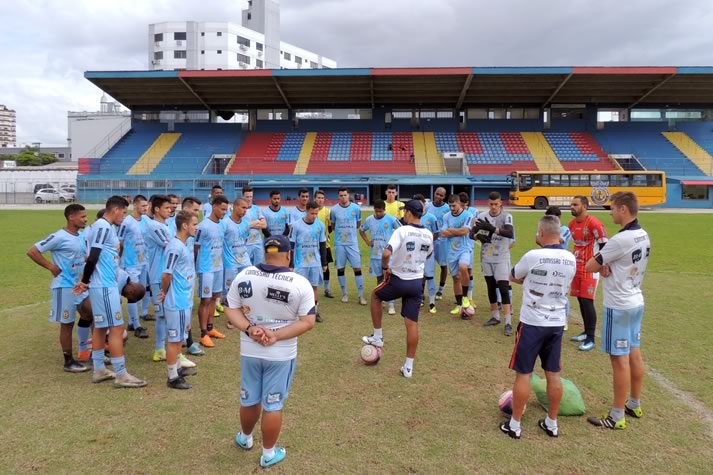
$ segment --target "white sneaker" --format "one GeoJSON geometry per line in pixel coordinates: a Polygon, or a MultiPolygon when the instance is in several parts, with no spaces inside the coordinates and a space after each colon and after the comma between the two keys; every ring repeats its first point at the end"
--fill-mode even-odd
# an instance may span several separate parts
{"type": "Polygon", "coordinates": [[[115,378],[115,373],[105,368],[101,368],[103,369],[93,371],[92,382],[95,383],[100,383],[105,381],[110,380],[115,378]]]}
{"type": "Polygon", "coordinates": [[[388,308],[388,314],[391,315],[395,315],[396,313],[396,311],[394,305],[390,305],[388,308]]]}
{"type": "Polygon", "coordinates": [[[180,367],[183,368],[193,368],[197,366],[196,363],[188,359],[186,356],[181,353],[179,353],[178,358],[178,362],[180,367]]]}
{"type": "Polygon", "coordinates": [[[404,366],[400,368],[400,372],[403,377],[408,378],[412,378],[413,373],[413,369],[409,369],[404,366]]]}
{"type": "Polygon", "coordinates": [[[349,300],[347,295],[346,294],[342,296],[341,301],[343,303],[348,303],[349,300]]]}
{"type": "Polygon", "coordinates": [[[368,304],[368,303],[364,297],[359,297],[359,304],[364,306],[368,304]]]}
{"type": "Polygon", "coordinates": [[[113,386],[119,388],[139,388],[143,387],[147,385],[146,381],[140,379],[126,372],[123,376],[117,376],[114,381],[113,386]]]}
{"type": "Polygon", "coordinates": [[[372,335],[370,336],[363,336],[362,338],[362,342],[366,344],[372,345],[376,347],[383,348],[384,344],[384,342],[382,338],[377,338],[372,335]]]}

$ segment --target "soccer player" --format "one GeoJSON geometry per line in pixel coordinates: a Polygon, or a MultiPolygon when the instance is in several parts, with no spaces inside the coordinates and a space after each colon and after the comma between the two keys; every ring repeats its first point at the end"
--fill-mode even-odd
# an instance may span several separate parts
{"type": "Polygon", "coordinates": [[[318,219],[324,224],[327,239],[326,244],[326,250],[327,260],[322,264],[325,264],[326,269],[323,273],[323,278],[324,296],[327,298],[332,298],[334,297],[330,289],[330,275],[329,264],[334,262],[331,249],[331,244],[330,242],[332,230],[331,217],[331,209],[325,206],[326,193],[322,190],[317,190],[315,193],[315,201],[319,207],[318,219]]]}
{"type": "Polygon", "coordinates": [[[625,414],[639,419],[643,414],[640,403],[644,372],[644,364],[641,356],[640,345],[641,325],[644,308],[644,300],[641,287],[651,251],[651,245],[648,234],[640,225],[637,218],[639,208],[638,197],[633,192],[617,192],[611,196],[611,215],[614,223],[623,228],[609,240],[606,246],[587,262],[585,270],[589,272],[600,272],[603,278],[605,319],[602,328],[603,340],[600,349],[609,354],[613,371],[614,401],[608,416],[601,418],[589,417],[588,421],[597,426],[613,429],[626,429],[625,414]]]}
{"type": "Polygon", "coordinates": [[[182,344],[186,338],[190,327],[193,301],[193,286],[195,282],[195,272],[194,265],[188,246],[188,236],[195,236],[197,228],[197,216],[188,211],[181,211],[176,217],[177,232],[166,248],[161,281],[161,290],[158,297],[159,302],[163,304],[166,323],[167,346],[166,357],[168,374],[167,387],[175,389],[189,390],[192,386],[185,380],[185,376],[196,374],[195,370],[188,368],[179,368],[179,356],[182,344]]]}
{"type": "Polygon", "coordinates": [[[214,328],[215,310],[216,301],[221,295],[224,283],[223,272],[224,229],[221,221],[227,213],[229,204],[225,196],[220,195],[215,197],[212,203],[212,212],[199,224],[194,246],[196,263],[196,269],[198,276],[200,302],[198,312],[201,335],[200,344],[206,348],[214,348],[215,344],[211,338],[222,339],[226,336],[214,328]]]}
{"type": "Polygon", "coordinates": [[[289,235],[289,228],[290,214],[288,210],[280,205],[281,197],[280,191],[276,190],[272,190],[270,193],[270,205],[262,211],[266,221],[266,228],[263,232],[267,237],[274,235],[289,235]]]}
{"type": "Polygon", "coordinates": [[[306,210],[306,206],[309,200],[309,190],[306,188],[300,188],[298,191],[298,202],[296,206],[290,211],[289,215],[289,219],[290,223],[297,222],[305,216],[306,210]]]}
{"type": "Polygon", "coordinates": [[[509,285],[510,243],[514,236],[513,220],[511,215],[502,209],[502,200],[499,192],[494,191],[489,194],[489,210],[479,213],[470,234],[471,238],[477,240],[481,243],[481,266],[487,289],[490,304],[491,318],[485,322],[483,326],[493,326],[501,323],[496,290],[500,291],[505,319],[504,336],[512,336],[511,308],[509,285]]]}
{"type": "MultiPolygon", "coordinates": [[[[244,218],[248,209],[248,202],[243,198],[238,198],[234,201],[231,215],[225,216],[221,222],[224,230],[223,252],[224,285],[223,289],[224,297],[227,297],[227,292],[232,282],[239,272],[251,265],[247,249],[247,242],[249,238],[250,230],[249,222],[244,218]]],[[[230,329],[230,322],[225,323],[230,329]]]]}
{"type": "Polygon", "coordinates": [[[566,317],[567,294],[576,270],[576,262],[573,254],[561,248],[559,240],[560,232],[560,222],[555,216],[543,216],[538,223],[538,239],[543,248],[528,251],[511,271],[510,281],[523,285],[522,302],[515,346],[509,367],[516,372],[513,388],[512,417],[500,424],[501,431],[515,439],[521,438],[521,419],[529,393],[531,375],[538,355],[547,380],[548,415],[538,421],[538,426],[551,437],[559,437],[557,418],[563,391],[560,376],[561,347],[566,317]]]}
{"type": "Polygon", "coordinates": [[[202,209],[203,219],[207,218],[212,212],[212,201],[218,196],[223,196],[224,192],[223,188],[219,185],[214,185],[211,190],[209,198],[207,202],[202,205],[202,209]]]}
{"type": "MultiPolygon", "coordinates": [[[[400,228],[400,222],[396,216],[386,214],[386,205],[383,200],[377,199],[373,204],[374,214],[368,217],[360,227],[359,232],[363,240],[371,250],[370,264],[369,268],[371,275],[375,276],[377,280],[377,285],[383,283],[384,277],[381,262],[382,255],[385,248],[395,229],[400,228]],[[367,230],[369,234],[367,237],[367,230]]],[[[394,301],[388,301],[388,315],[395,315],[396,313],[394,301]]]]}
{"type": "MultiPolygon", "coordinates": [[[[198,218],[201,210],[201,202],[198,198],[192,197],[187,197],[182,201],[181,210],[189,212],[193,214],[198,218]]],[[[192,331],[189,327],[186,340],[187,349],[188,353],[194,356],[201,356],[205,354],[205,352],[199,343],[194,341],[192,337],[192,331]]],[[[193,264],[195,269],[195,255],[194,251],[195,245],[195,236],[188,236],[186,244],[193,264]]],[[[195,294],[196,285],[193,285],[193,294],[195,294]]]]}
{"type": "MultiPolygon", "coordinates": [[[[121,244],[121,266],[133,281],[145,285],[147,282],[148,271],[145,253],[145,244],[142,229],[142,217],[147,213],[148,203],[144,195],[138,194],[133,197],[133,208],[131,213],[126,216],[121,225],[118,232],[118,237],[121,244]]],[[[133,331],[136,338],[148,338],[148,331],[140,325],[138,303],[129,303],[127,307],[129,318],[128,331],[133,331]]]]}
{"type": "MultiPolygon", "coordinates": [[[[434,243],[435,250],[434,255],[435,260],[440,268],[440,277],[438,289],[436,293],[436,300],[441,300],[446,283],[448,274],[447,262],[448,240],[440,236],[434,243]]],[[[436,217],[439,230],[444,228],[443,217],[451,211],[445,200],[447,193],[444,187],[438,187],[434,192],[433,199],[426,209],[426,212],[431,214],[436,217]]]]}
{"type": "Polygon", "coordinates": [[[87,225],[87,212],[81,204],[69,204],[64,211],[66,222],[65,227],[51,234],[31,247],[26,254],[36,263],[49,271],[53,276],[50,286],[51,296],[51,304],[49,321],[60,324],[59,340],[64,358],[64,372],[77,373],[88,371],[88,367],[75,360],[72,347],[73,329],[77,311],[81,317],[78,323],[79,359],[87,361],[89,352],[88,342],[92,319],[91,308],[87,292],[77,296],[73,295],[72,290],[80,278],[86,260],[86,243],[81,232],[87,225]],[[51,262],[41,254],[51,252],[51,262]]]}
{"type": "Polygon", "coordinates": [[[450,313],[454,315],[460,315],[463,309],[468,307],[472,304],[467,296],[469,277],[468,268],[472,263],[472,255],[469,240],[469,233],[472,219],[470,214],[464,210],[459,196],[454,194],[449,197],[448,201],[450,212],[443,217],[443,227],[440,232],[440,236],[448,239],[447,258],[449,270],[453,280],[453,289],[457,305],[450,313]]]}
{"type": "Polygon", "coordinates": [[[151,201],[150,207],[154,218],[147,221],[144,231],[148,268],[148,279],[152,302],[154,307],[155,325],[155,345],[152,358],[154,362],[164,361],[166,357],[165,347],[166,335],[166,322],[162,303],[158,300],[164,262],[164,251],[171,238],[169,229],[166,222],[171,212],[171,206],[169,198],[164,195],[155,195],[151,201]]]}
{"type": "Polygon", "coordinates": [[[292,259],[290,267],[298,274],[304,277],[309,281],[313,288],[316,313],[315,318],[317,322],[322,322],[319,310],[317,289],[321,283],[322,275],[326,266],[326,232],[322,223],[318,219],[319,207],[315,201],[309,201],[306,205],[306,215],[291,224],[290,240],[292,248],[292,259]]]}
{"type": "MultiPolygon", "coordinates": [[[[473,272],[473,264],[472,260],[474,253],[475,244],[473,240],[468,240],[468,244],[470,248],[471,256],[471,261],[468,266],[468,289],[466,294],[468,299],[472,300],[472,295],[474,287],[473,272]]],[[[471,220],[474,224],[478,212],[476,208],[470,207],[470,198],[467,192],[460,192],[458,195],[465,213],[470,213],[471,220]]]]}
{"type": "MultiPolygon", "coordinates": [[[[421,201],[425,211],[421,219],[421,225],[432,233],[434,244],[434,252],[427,258],[424,268],[424,282],[422,288],[422,293],[428,285],[429,299],[429,312],[436,315],[437,311],[435,302],[436,298],[435,271],[435,249],[437,245],[439,236],[439,230],[438,219],[432,214],[427,211],[425,196],[421,194],[417,194],[412,198],[421,201]]],[[[421,304],[423,306],[423,298],[421,304]]]]}
{"type": "Polygon", "coordinates": [[[587,272],[585,268],[586,263],[598,252],[603,248],[607,241],[607,232],[600,220],[588,213],[589,202],[587,196],[574,196],[571,205],[571,212],[574,218],[569,224],[574,244],[574,254],[577,260],[577,273],[571,286],[571,296],[576,297],[578,301],[583,319],[585,331],[579,335],[572,337],[572,341],[580,342],[579,351],[591,351],[595,345],[595,335],[597,316],[594,301],[599,278],[598,273],[587,272]]]}
{"type": "Polygon", "coordinates": [[[382,326],[383,311],[382,302],[402,298],[401,312],[406,328],[406,360],[400,371],[405,378],[413,377],[413,365],[419,338],[418,320],[421,301],[423,297],[422,284],[426,260],[433,253],[433,238],[431,232],[421,225],[421,220],[424,210],[422,203],[418,200],[409,200],[403,208],[405,225],[394,231],[382,255],[381,264],[385,280],[372,292],[371,305],[371,313],[373,328],[373,335],[361,337],[364,343],[380,347],[384,345],[382,326]]]}
{"type": "Polygon", "coordinates": [[[262,413],[261,425],[263,446],[260,465],[264,468],[280,463],[286,457],[286,450],[276,446],[282,424],[282,410],[287,399],[296,369],[297,347],[297,337],[312,329],[315,323],[315,307],[313,289],[305,278],[289,270],[291,244],[285,235],[268,237],[264,242],[265,262],[248,268],[239,274],[233,282],[228,294],[228,305],[225,315],[241,331],[240,390],[240,420],[241,430],[236,434],[235,441],[239,447],[247,450],[253,447],[253,431],[262,413]]]}
{"type": "Polygon", "coordinates": [[[170,217],[166,220],[169,230],[171,236],[175,236],[177,230],[176,229],[175,218],[176,220],[176,212],[177,208],[180,203],[180,200],[178,196],[174,194],[168,194],[167,197],[169,198],[171,206],[171,213],[170,217]]]}
{"type": "Polygon", "coordinates": [[[245,217],[250,222],[250,234],[247,247],[250,262],[254,265],[263,261],[263,235],[262,231],[267,228],[267,224],[262,212],[258,206],[253,204],[254,190],[250,187],[246,186],[242,188],[242,197],[248,202],[248,210],[245,217]]]}
{"type": "Polygon", "coordinates": [[[129,205],[128,201],[120,196],[112,196],[107,200],[103,217],[93,224],[91,249],[85,265],[81,280],[74,288],[73,293],[77,296],[88,289],[94,323],[92,358],[94,369],[92,381],[96,384],[114,378],[114,386],[132,388],[145,386],[146,382],[128,373],[126,368],[123,345],[124,326],[117,277],[120,242],[113,227],[121,225],[129,205]],[[107,332],[113,372],[106,369],[104,363],[104,349],[107,332]]]}
{"type": "Polygon", "coordinates": [[[393,184],[387,185],[386,194],[385,206],[386,214],[394,217],[399,220],[403,218],[404,214],[402,210],[404,203],[396,199],[397,197],[397,187],[393,184]]]}
{"type": "Polygon", "coordinates": [[[347,304],[348,298],[346,286],[345,268],[347,261],[353,269],[358,293],[359,304],[368,305],[363,296],[363,278],[361,268],[361,258],[357,235],[357,231],[361,224],[361,210],[357,204],[350,202],[349,190],[345,187],[341,187],[338,191],[339,203],[332,208],[330,218],[335,234],[336,265],[339,283],[342,291],[342,302],[347,304]]]}
{"type": "MultiPolygon", "coordinates": [[[[568,226],[561,224],[560,229],[560,238],[563,249],[568,249],[570,244],[572,240],[572,234],[568,226]]],[[[545,215],[556,216],[561,222],[561,211],[559,207],[555,206],[549,206],[545,212],[545,215]]]]}

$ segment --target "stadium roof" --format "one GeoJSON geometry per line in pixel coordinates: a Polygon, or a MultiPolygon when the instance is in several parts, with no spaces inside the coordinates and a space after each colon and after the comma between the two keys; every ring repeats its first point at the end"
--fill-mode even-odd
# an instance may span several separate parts
{"type": "Polygon", "coordinates": [[[302,108],[404,106],[447,107],[532,105],[547,106],[551,104],[593,104],[601,107],[688,106],[713,105],[713,67],[455,67],[451,68],[371,68],[283,70],[139,71],[90,71],[85,73],[86,78],[131,110],[172,110],[270,108],[302,108]]]}

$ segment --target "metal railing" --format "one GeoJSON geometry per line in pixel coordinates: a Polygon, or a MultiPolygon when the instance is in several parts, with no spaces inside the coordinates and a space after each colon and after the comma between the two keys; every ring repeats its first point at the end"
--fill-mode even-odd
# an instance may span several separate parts
{"type": "Polygon", "coordinates": [[[131,128],[131,117],[129,116],[122,120],[119,125],[109,132],[105,137],[100,140],[96,146],[87,153],[87,157],[81,157],[84,158],[100,158],[110,150],[131,128]]]}

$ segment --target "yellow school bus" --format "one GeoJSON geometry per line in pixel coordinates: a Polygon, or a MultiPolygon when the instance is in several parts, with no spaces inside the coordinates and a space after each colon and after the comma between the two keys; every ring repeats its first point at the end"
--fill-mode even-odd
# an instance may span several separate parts
{"type": "Polygon", "coordinates": [[[636,171],[613,171],[601,172],[597,171],[577,172],[556,171],[550,172],[531,171],[513,172],[511,176],[511,189],[509,197],[510,203],[517,206],[526,206],[536,209],[544,209],[551,205],[558,206],[569,206],[573,197],[579,195],[587,196],[592,206],[610,207],[609,197],[617,191],[632,191],[636,193],[641,206],[651,206],[663,204],[666,200],[666,180],[664,171],[636,171]]]}

